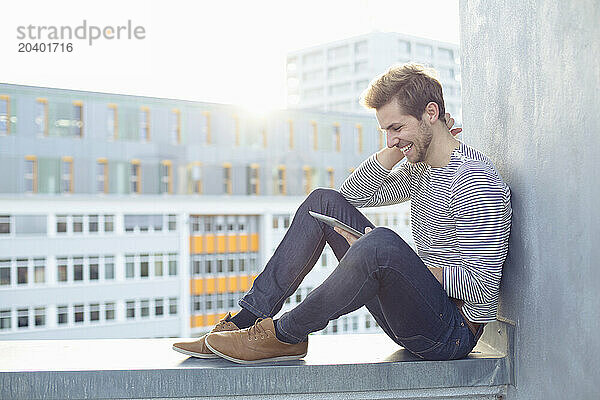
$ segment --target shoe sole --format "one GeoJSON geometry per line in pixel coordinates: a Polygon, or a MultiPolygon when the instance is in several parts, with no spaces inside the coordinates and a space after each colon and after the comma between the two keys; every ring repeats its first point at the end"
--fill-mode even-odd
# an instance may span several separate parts
{"type": "Polygon", "coordinates": [[[198,358],[209,359],[213,359],[218,358],[220,357],[216,354],[212,353],[209,354],[205,353],[199,353],[193,352],[179,348],[175,346],[172,346],[172,349],[180,353],[190,356],[198,358]]]}
{"type": "Polygon", "coordinates": [[[223,358],[236,363],[241,364],[256,364],[274,361],[284,361],[297,360],[302,358],[306,356],[307,352],[303,354],[299,355],[282,356],[264,359],[256,360],[246,360],[238,359],[222,353],[215,349],[211,347],[207,340],[205,340],[206,346],[215,354],[223,358]]]}

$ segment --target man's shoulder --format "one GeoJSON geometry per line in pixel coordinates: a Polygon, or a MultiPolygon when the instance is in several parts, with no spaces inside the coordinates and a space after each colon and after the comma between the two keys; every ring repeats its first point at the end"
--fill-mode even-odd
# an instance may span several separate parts
{"type": "Polygon", "coordinates": [[[492,162],[485,154],[463,143],[460,147],[458,165],[457,165],[452,177],[452,184],[455,185],[463,183],[466,181],[476,181],[480,182],[484,181],[505,184],[492,162]]]}

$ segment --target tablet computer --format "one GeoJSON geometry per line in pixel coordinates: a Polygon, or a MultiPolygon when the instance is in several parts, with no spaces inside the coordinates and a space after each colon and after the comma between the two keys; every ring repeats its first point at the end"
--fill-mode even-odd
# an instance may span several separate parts
{"type": "Polygon", "coordinates": [[[315,218],[325,223],[330,226],[339,228],[346,231],[359,238],[365,234],[357,230],[336,219],[332,217],[321,214],[311,211],[308,213],[315,218]]]}

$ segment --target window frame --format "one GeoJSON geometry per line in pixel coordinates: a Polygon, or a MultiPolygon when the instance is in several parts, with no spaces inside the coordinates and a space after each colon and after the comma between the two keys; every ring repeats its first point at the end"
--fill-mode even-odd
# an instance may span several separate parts
{"type": "Polygon", "coordinates": [[[160,164],[160,170],[161,170],[159,186],[161,194],[173,194],[173,169],[171,160],[162,160],[160,164]],[[163,191],[163,184],[166,183],[166,187],[166,191],[163,191]],[[166,175],[162,175],[164,171],[166,171],[166,175]],[[164,181],[166,177],[166,182],[164,181]]]}
{"type": "Polygon", "coordinates": [[[142,119],[142,115],[144,116],[143,121],[143,126],[140,126],[140,132],[138,132],[138,134],[142,132],[143,131],[144,132],[144,136],[139,138],[141,140],[146,142],[150,142],[151,141],[150,118],[150,108],[146,106],[141,106],[140,109],[140,120],[142,119]]]}
{"type": "Polygon", "coordinates": [[[74,193],[74,164],[72,156],[62,156],[61,159],[61,164],[60,177],[61,175],[60,184],[60,190],[62,194],[70,194],[74,193]],[[63,184],[65,181],[64,169],[63,168],[66,162],[69,166],[69,170],[68,174],[69,178],[69,190],[65,191],[63,184]]]}
{"type": "Polygon", "coordinates": [[[231,195],[232,195],[233,191],[232,176],[232,164],[227,162],[222,164],[223,172],[223,184],[224,194],[231,195]],[[228,171],[227,173],[225,172],[228,171]]]}
{"type": "Polygon", "coordinates": [[[43,117],[44,123],[44,127],[42,136],[44,137],[48,137],[49,135],[49,126],[48,122],[49,110],[48,102],[47,98],[43,98],[39,97],[41,98],[36,98],[36,103],[38,104],[42,104],[43,106],[44,113],[43,117]]]}
{"type": "MultiPolygon", "coordinates": [[[[27,162],[31,161],[33,166],[32,171],[32,175],[31,179],[32,183],[32,190],[31,192],[26,190],[27,186],[27,183],[25,186],[25,192],[28,193],[37,193],[38,191],[38,163],[37,156],[33,155],[26,155],[25,158],[25,162],[27,165],[27,162]]],[[[25,183],[29,178],[28,179],[27,172],[26,174],[25,172],[24,177],[25,183]]]]}
{"type": "Polygon", "coordinates": [[[0,132],[0,137],[1,135],[5,135],[7,136],[11,134],[11,120],[10,113],[11,109],[10,105],[10,96],[8,95],[0,95],[0,101],[5,100],[7,105],[6,108],[6,131],[4,132],[0,132]]]}
{"type": "MultiPolygon", "coordinates": [[[[77,126],[78,130],[78,131],[74,136],[79,138],[83,138],[84,136],[84,116],[83,101],[82,101],[77,100],[72,102],[73,107],[73,118],[75,115],[75,108],[79,107],[79,118],[78,123],[79,121],[80,126],[77,126]]],[[[77,121],[74,118],[73,121],[77,121]]]]}
{"type": "Polygon", "coordinates": [[[109,138],[116,141],[119,137],[118,132],[119,123],[118,122],[118,108],[117,104],[113,103],[109,103],[107,106],[109,110],[110,113],[112,109],[113,117],[113,124],[112,129],[113,131],[111,136],[113,136],[109,138]]]}
{"type": "MultiPolygon", "coordinates": [[[[98,192],[98,186],[96,186],[96,193],[100,193],[109,194],[109,183],[108,178],[109,180],[108,162],[107,158],[101,157],[96,160],[96,168],[102,166],[102,174],[103,188],[102,192],[98,192]]],[[[98,174],[98,170],[96,169],[96,184],[98,183],[100,175],[98,174]]]]}
{"type": "Polygon", "coordinates": [[[129,189],[130,193],[137,194],[141,194],[142,192],[141,184],[142,184],[141,176],[142,172],[141,167],[141,161],[138,159],[132,159],[130,162],[130,185],[129,189]],[[133,190],[133,186],[134,182],[136,185],[136,190],[133,190]],[[137,174],[132,173],[136,170],[137,174]]]}

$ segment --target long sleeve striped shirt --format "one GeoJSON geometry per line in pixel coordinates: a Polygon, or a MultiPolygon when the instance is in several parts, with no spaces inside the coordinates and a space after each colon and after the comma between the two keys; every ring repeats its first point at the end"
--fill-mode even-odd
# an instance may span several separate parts
{"type": "Polygon", "coordinates": [[[377,161],[375,153],[362,163],[342,184],[340,191],[345,198],[356,207],[371,207],[395,204],[410,200],[412,231],[418,254],[426,266],[443,268],[443,286],[449,297],[465,300],[462,311],[470,321],[478,323],[490,322],[496,319],[502,267],[507,254],[512,213],[509,189],[489,159],[480,152],[460,142],[459,147],[453,151],[448,166],[433,168],[424,163],[413,164],[405,161],[392,171],[385,168],[377,161]]]}

